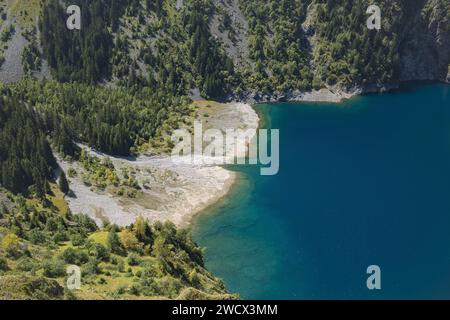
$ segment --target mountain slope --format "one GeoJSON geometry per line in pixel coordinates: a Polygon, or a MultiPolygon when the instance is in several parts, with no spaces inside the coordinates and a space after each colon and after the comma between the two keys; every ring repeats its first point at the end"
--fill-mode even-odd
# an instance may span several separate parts
{"type": "MultiPolygon", "coordinates": [[[[83,22],[82,31],[68,31],[65,26],[64,1],[48,0],[41,2],[35,0],[29,14],[36,14],[36,6],[42,5],[38,31],[34,23],[25,23],[10,0],[3,11],[8,13],[5,25],[12,23],[34,35],[27,48],[36,37],[39,50],[28,50],[29,61],[40,60],[44,61],[24,68],[37,73],[49,61],[53,77],[60,81],[107,82],[128,86],[165,86],[175,94],[187,94],[196,87],[204,97],[222,97],[249,91],[265,92],[297,90],[304,91],[330,86],[350,90],[355,87],[409,80],[445,80],[450,62],[450,2],[443,0],[421,0],[417,1],[391,0],[378,1],[382,11],[382,29],[378,31],[365,28],[367,2],[360,0],[272,0],[268,1],[218,0],[150,1],[82,0],[70,1],[82,8],[83,22]]],[[[12,68],[9,54],[0,75],[12,68]]]]}
{"type": "MultiPolygon", "coordinates": [[[[176,230],[172,224],[149,224],[141,220],[124,229],[107,223],[100,229],[87,216],[71,214],[64,197],[68,185],[56,188],[57,176],[63,176],[54,156],[82,162],[90,175],[81,177],[88,187],[95,180],[101,185],[119,183],[110,162],[87,158],[79,148],[80,143],[112,155],[131,156],[151,146],[166,152],[172,144],[170,133],[182,124],[192,124],[193,111],[189,95],[220,99],[273,99],[324,88],[350,93],[394,87],[402,80],[448,80],[450,57],[450,2],[446,0],[379,0],[383,17],[381,30],[367,30],[366,0],[354,0],[1,0],[0,5],[0,82],[0,107],[0,299],[58,298],[237,298],[228,294],[223,284],[204,268],[201,251],[185,231],[176,230]],[[83,265],[83,289],[75,294],[63,289],[66,265],[73,264],[83,265]],[[82,29],[71,31],[66,28],[66,6],[76,4],[82,8],[82,29]]],[[[124,172],[123,192],[131,199],[139,186],[132,173],[124,172]]],[[[66,175],[77,175],[76,169],[70,168],[66,175]]]]}

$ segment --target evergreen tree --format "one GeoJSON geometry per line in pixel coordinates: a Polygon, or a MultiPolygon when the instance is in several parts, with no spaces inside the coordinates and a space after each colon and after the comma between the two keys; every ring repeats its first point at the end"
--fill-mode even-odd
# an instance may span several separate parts
{"type": "Polygon", "coordinates": [[[108,234],[107,241],[107,245],[111,252],[121,255],[122,255],[124,251],[123,246],[115,230],[111,229],[108,234]]]}
{"type": "Polygon", "coordinates": [[[59,180],[59,187],[62,193],[63,192],[64,194],[68,194],[69,190],[69,185],[67,180],[66,175],[63,170],[62,172],[61,170],[61,174],[59,180]]]}

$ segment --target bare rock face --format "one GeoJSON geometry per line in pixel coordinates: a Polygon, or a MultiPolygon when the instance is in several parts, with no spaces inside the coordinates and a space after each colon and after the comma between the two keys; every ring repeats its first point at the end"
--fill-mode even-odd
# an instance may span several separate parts
{"type": "Polygon", "coordinates": [[[248,22],[240,8],[238,0],[230,0],[226,1],[220,0],[213,0],[215,8],[215,12],[210,18],[209,24],[211,33],[215,38],[221,42],[226,53],[232,59],[238,68],[243,68],[252,63],[249,57],[248,37],[248,22]],[[223,28],[224,20],[225,16],[229,19],[228,24],[229,24],[228,28],[223,28]]]}
{"type": "Polygon", "coordinates": [[[400,41],[400,81],[419,80],[436,80],[445,81],[448,77],[448,68],[450,61],[450,23],[449,19],[450,11],[450,2],[443,0],[430,0],[426,1],[420,0],[409,2],[408,11],[404,12],[404,16],[400,41]]]}
{"type": "Polygon", "coordinates": [[[6,83],[15,82],[19,80],[24,74],[21,62],[21,53],[28,43],[28,41],[21,35],[20,30],[16,25],[16,29],[13,34],[8,44],[8,47],[3,53],[5,60],[3,64],[0,69],[0,81],[6,83]]]}

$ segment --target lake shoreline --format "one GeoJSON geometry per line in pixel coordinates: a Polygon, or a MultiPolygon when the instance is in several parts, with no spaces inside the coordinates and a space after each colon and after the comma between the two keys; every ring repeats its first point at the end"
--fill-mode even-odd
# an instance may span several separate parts
{"type": "MultiPolygon", "coordinates": [[[[247,98],[240,97],[238,101],[231,97],[226,98],[232,102],[226,102],[231,104],[235,103],[249,105],[258,116],[258,129],[269,129],[270,123],[266,115],[256,108],[256,105],[263,103],[299,102],[334,103],[339,104],[348,99],[361,95],[361,91],[356,90],[350,93],[346,93],[339,90],[333,91],[329,89],[322,89],[309,92],[293,92],[280,94],[278,93],[268,96],[261,95],[259,98],[255,98],[255,94],[249,94],[247,98]]],[[[214,212],[216,208],[227,202],[227,198],[233,196],[234,190],[241,187],[238,182],[240,178],[238,177],[240,173],[225,169],[231,173],[233,177],[224,194],[218,197],[202,209],[195,212],[192,216],[188,217],[187,224],[184,225],[189,226],[198,222],[199,218],[214,212]]],[[[387,90],[396,90],[393,86],[385,89],[387,90]]],[[[372,89],[374,93],[381,89],[372,89]]]]}
{"type": "MultiPolygon", "coordinates": [[[[128,225],[133,224],[137,217],[142,216],[150,221],[170,221],[180,227],[189,228],[194,219],[206,212],[222,201],[232,193],[237,184],[239,173],[229,170],[226,166],[216,165],[199,165],[182,166],[173,162],[169,155],[152,156],[143,154],[136,159],[127,159],[109,156],[112,160],[118,171],[125,167],[137,169],[137,180],[141,186],[142,194],[138,199],[129,199],[106,192],[99,192],[83,184],[81,177],[69,178],[75,197],[67,197],[72,213],[86,213],[99,224],[104,220],[121,225],[128,225]],[[151,179],[150,190],[144,186],[147,179],[151,179]],[[151,175],[146,175],[144,171],[151,171],[151,175]]],[[[270,123],[256,106],[256,102],[251,104],[242,102],[219,103],[212,101],[195,101],[198,119],[205,123],[204,129],[213,128],[219,128],[223,130],[230,128],[240,129],[245,128],[250,128],[254,129],[270,127],[270,123]]],[[[311,102],[339,103],[345,100],[360,95],[356,92],[344,97],[340,92],[323,91],[311,95],[300,101],[311,102]]],[[[60,160],[60,166],[67,172],[74,164],[60,160]]],[[[102,158],[107,156],[91,149],[87,148],[94,156],[102,158]]],[[[397,90],[393,87],[390,91],[397,90]]]]}
{"type": "Polygon", "coordinates": [[[297,90],[275,91],[269,94],[252,90],[246,91],[241,94],[233,94],[226,96],[224,100],[228,102],[236,102],[245,103],[253,105],[261,103],[301,102],[336,103],[340,103],[344,100],[363,95],[372,94],[379,94],[398,91],[402,89],[402,87],[412,85],[435,84],[450,84],[450,71],[446,80],[427,79],[419,80],[414,80],[396,81],[378,84],[356,85],[352,87],[344,88],[338,86],[334,86],[306,91],[297,90]]]}
{"type": "MultiPolygon", "coordinates": [[[[87,214],[100,225],[105,221],[122,226],[127,226],[133,223],[140,215],[151,222],[162,221],[169,221],[182,228],[188,228],[195,216],[218,202],[229,194],[237,179],[235,172],[226,169],[222,166],[213,164],[177,163],[168,154],[158,155],[149,155],[143,154],[134,159],[110,156],[94,150],[84,145],[78,145],[90,155],[103,161],[106,157],[114,165],[114,169],[121,182],[129,179],[123,175],[124,169],[135,180],[139,188],[135,197],[129,198],[127,194],[119,195],[116,188],[110,186],[102,190],[85,183],[84,179],[86,172],[79,163],[58,159],[59,166],[66,172],[73,171],[77,172],[76,176],[69,177],[71,193],[66,199],[72,212],[76,214],[81,213],[87,214]]],[[[209,101],[197,102],[197,119],[202,119],[204,131],[211,128],[230,129],[254,129],[256,134],[260,119],[254,109],[248,104],[236,103],[222,104],[209,101]]],[[[244,153],[237,156],[244,157],[244,153]]]]}
{"type": "Polygon", "coordinates": [[[205,255],[206,268],[225,281],[227,288],[247,299],[372,299],[374,294],[365,288],[365,279],[354,275],[365,275],[367,265],[376,264],[389,271],[386,275],[386,286],[378,297],[388,299],[421,298],[433,294],[441,298],[448,297],[448,287],[440,285],[448,276],[448,214],[450,185],[448,181],[449,136],[450,120],[448,105],[450,86],[438,85],[402,88],[407,89],[383,95],[368,95],[346,102],[344,108],[330,104],[303,103],[288,105],[261,104],[256,108],[269,115],[269,126],[283,130],[285,139],[281,148],[283,170],[275,177],[261,177],[249,167],[232,168],[243,173],[255,186],[253,190],[241,189],[229,194],[229,198],[200,217],[193,231],[194,241],[207,248],[205,255]],[[421,285],[416,288],[427,288],[426,292],[411,288],[410,278],[417,274],[421,285]],[[405,263],[412,268],[404,269],[405,263]],[[330,266],[336,272],[330,273],[330,266]]]}

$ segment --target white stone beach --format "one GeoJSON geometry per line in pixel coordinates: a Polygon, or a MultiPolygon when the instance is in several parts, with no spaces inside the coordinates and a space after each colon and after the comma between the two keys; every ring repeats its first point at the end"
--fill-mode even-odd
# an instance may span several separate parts
{"type": "MultiPolygon", "coordinates": [[[[123,226],[131,224],[140,216],[152,222],[157,221],[172,221],[175,225],[184,227],[189,225],[193,216],[219,200],[227,194],[236,179],[235,173],[217,165],[199,165],[174,163],[169,155],[162,155],[154,156],[142,155],[134,159],[128,159],[108,156],[111,160],[117,172],[124,168],[133,170],[136,179],[141,187],[141,190],[136,198],[129,198],[112,194],[106,191],[99,191],[84,184],[80,175],[69,178],[72,194],[66,198],[73,214],[83,213],[88,215],[99,224],[104,220],[123,226]]],[[[249,104],[237,103],[222,104],[206,102],[197,107],[198,119],[201,119],[205,128],[236,129],[257,129],[259,124],[259,116],[249,104]]],[[[60,160],[60,165],[66,173],[71,167],[77,171],[81,170],[79,164],[60,160]]],[[[99,158],[105,157],[105,155],[83,146],[89,153],[99,158]]]]}

